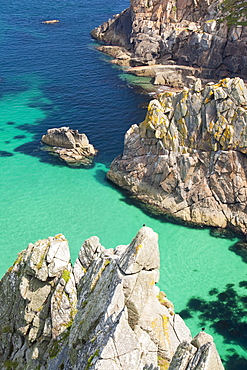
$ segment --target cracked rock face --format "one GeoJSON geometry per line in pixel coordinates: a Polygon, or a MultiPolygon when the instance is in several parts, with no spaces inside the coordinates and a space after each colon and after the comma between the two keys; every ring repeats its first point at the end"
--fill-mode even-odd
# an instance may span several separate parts
{"type": "Polygon", "coordinates": [[[0,365],[10,361],[12,365],[17,364],[19,369],[23,369],[27,361],[35,368],[43,356],[47,349],[48,344],[59,335],[63,333],[73,320],[76,312],[77,294],[70,259],[70,254],[67,241],[61,233],[55,237],[50,237],[44,240],[40,240],[34,244],[29,244],[28,248],[20,253],[15,263],[2,278],[0,286],[1,305],[0,312],[0,365]]]}
{"type": "Polygon", "coordinates": [[[144,226],[128,246],[119,246],[114,250],[107,250],[100,243],[98,237],[92,237],[85,241],[73,268],[70,263],[70,256],[67,242],[62,234],[29,245],[27,249],[20,253],[18,259],[1,280],[0,295],[2,302],[0,314],[0,368],[33,369],[46,370],[73,369],[126,370],[133,369],[138,370],[171,369],[185,370],[185,367],[176,367],[178,362],[199,361],[214,367],[200,367],[204,370],[223,370],[221,362],[212,341],[212,337],[203,332],[191,342],[190,332],[179,315],[175,314],[171,303],[156,285],[159,275],[158,235],[150,228],[144,226]]]}
{"type": "Polygon", "coordinates": [[[135,197],[148,205],[153,211],[170,215],[179,220],[192,224],[218,227],[223,228],[229,227],[239,233],[247,234],[247,207],[246,203],[247,195],[247,90],[242,80],[238,78],[221,80],[218,84],[209,83],[203,89],[199,79],[192,89],[185,89],[179,93],[168,92],[161,94],[154,100],[150,102],[145,120],[139,126],[133,124],[126,134],[123,154],[114,160],[107,175],[109,179],[121,187],[130,191],[135,197]]]}
{"type": "Polygon", "coordinates": [[[89,143],[87,136],[84,134],[80,134],[77,130],[73,130],[68,127],[62,127],[60,128],[53,128],[48,130],[46,134],[42,136],[42,142],[47,145],[42,149],[59,157],[63,161],[64,161],[70,166],[84,166],[86,167],[91,165],[94,157],[97,153],[93,145],[89,143]]]}
{"type": "Polygon", "coordinates": [[[181,343],[178,347],[170,365],[168,370],[204,370],[208,369],[221,370],[225,370],[222,364],[214,343],[213,342],[213,338],[205,332],[200,332],[197,336],[196,335],[190,343],[185,341],[181,343]]]}
{"type": "MultiPolygon", "coordinates": [[[[227,26],[226,18],[229,14],[222,6],[223,0],[215,0],[211,1],[203,0],[130,0],[130,7],[106,22],[92,31],[93,37],[108,44],[123,47],[130,52],[129,62],[130,66],[162,64],[168,67],[173,64],[194,67],[196,76],[205,79],[217,79],[229,76],[230,77],[240,76],[246,79],[247,73],[247,51],[246,44],[247,26],[246,11],[243,5],[237,16],[235,9],[240,8],[241,2],[234,8],[235,14],[231,14],[235,20],[232,27],[227,26]]],[[[169,75],[175,75],[176,71],[171,72],[170,67],[167,71],[159,75],[159,84],[165,84],[178,85],[175,78],[169,75]]],[[[122,63],[122,59],[116,56],[116,62],[122,63]]],[[[176,75],[181,78],[179,71],[176,75]]]]}

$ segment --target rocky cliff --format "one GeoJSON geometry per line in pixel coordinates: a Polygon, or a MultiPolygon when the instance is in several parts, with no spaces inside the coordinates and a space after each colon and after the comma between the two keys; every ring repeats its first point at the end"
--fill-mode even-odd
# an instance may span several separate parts
{"type": "Polygon", "coordinates": [[[177,93],[171,92],[162,93],[150,102],[145,120],[139,126],[135,124],[126,133],[123,154],[114,160],[107,175],[109,179],[121,187],[128,190],[136,198],[149,205],[153,211],[170,215],[174,218],[190,224],[212,226],[224,228],[228,227],[239,233],[247,235],[247,94],[247,90],[242,80],[238,78],[221,80],[218,84],[209,83],[203,89],[199,79],[192,89],[185,88],[182,92],[177,93]]]}
{"type": "MultiPolygon", "coordinates": [[[[91,35],[98,40],[114,46],[124,47],[115,57],[118,64],[134,66],[160,64],[168,66],[173,64],[190,67],[189,78],[217,79],[225,77],[241,76],[247,78],[247,27],[246,1],[217,0],[213,1],[207,0],[131,0],[130,7],[93,30],[91,35]],[[127,55],[122,53],[127,50],[127,55]]],[[[164,71],[163,79],[159,79],[159,84],[175,84],[175,79],[169,80],[169,72],[164,71]]],[[[184,75],[189,71],[184,69],[184,75]]],[[[107,52],[107,48],[102,50],[107,52]]]]}
{"type": "Polygon", "coordinates": [[[85,241],[73,268],[70,262],[70,255],[67,241],[62,234],[29,245],[27,249],[21,252],[14,264],[3,277],[0,283],[0,369],[58,370],[62,369],[139,370],[156,370],[160,369],[181,370],[190,369],[213,370],[224,370],[211,336],[202,331],[192,340],[188,329],[180,316],[174,313],[173,305],[156,286],[159,276],[159,262],[158,235],[151,229],[143,226],[128,246],[119,246],[114,250],[107,250],[100,243],[98,237],[92,237],[85,241]]]}

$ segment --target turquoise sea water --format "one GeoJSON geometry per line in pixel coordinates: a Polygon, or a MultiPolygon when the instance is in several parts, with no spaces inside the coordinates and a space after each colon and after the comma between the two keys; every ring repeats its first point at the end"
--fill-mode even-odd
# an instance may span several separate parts
{"type": "Polygon", "coordinates": [[[131,124],[141,122],[145,115],[144,106],[150,98],[128,87],[122,71],[110,65],[108,58],[95,50],[96,42],[89,37],[90,30],[129,5],[127,1],[109,0],[65,0],[61,1],[41,0],[35,4],[30,0],[2,0],[0,7],[0,151],[0,246],[1,250],[0,269],[1,277],[14,260],[18,253],[31,242],[62,232],[69,241],[72,259],[74,261],[84,240],[93,235],[99,236],[102,244],[108,248],[130,243],[144,222],[158,233],[161,257],[160,287],[174,304],[176,312],[181,312],[194,336],[203,325],[214,336],[216,344],[228,370],[246,369],[246,285],[246,263],[229,249],[237,240],[223,239],[212,237],[208,229],[193,229],[171,223],[146,213],[105,179],[105,175],[112,160],[122,151],[124,134],[131,124]],[[65,125],[86,133],[92,143],[100,152],[92,169],[73,169],[65,166],[55,158],[40,149],[40,138],[50,127],[60,127],[65,125]],[[45,25],[40,22],[47,19],[60,19],[59,24],[45,25]]]}

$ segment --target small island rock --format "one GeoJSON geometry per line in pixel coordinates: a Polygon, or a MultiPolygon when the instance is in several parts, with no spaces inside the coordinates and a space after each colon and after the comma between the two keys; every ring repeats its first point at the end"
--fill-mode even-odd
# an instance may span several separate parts
{"type": "Polygon", "coordinates": [[[53,20],[50,20],[42,21],[43,24],[54,24],[59,22],[59,20],[55,20],[57,19],[53,20]]]}
{"type": "Polygon", "coordinates": [[[66,162],[70,166],[90,166],[92,163],[97,151],[89,141],[87,137],[84,133],[80,134],[77,130],[70,129],[69,127],[63,127],[57,128],[48,129],[47,134],[43,135],[41,139],[43,143],[47,145],[43,149],[48,151],[57,156],[62,160],[66,162]]]}

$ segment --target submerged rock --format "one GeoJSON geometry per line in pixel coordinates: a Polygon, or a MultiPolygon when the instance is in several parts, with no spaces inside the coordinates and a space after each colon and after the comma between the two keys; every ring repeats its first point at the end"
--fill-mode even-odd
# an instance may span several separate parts
{"type": "Polygon", "coordinates": [[[212,344],[212,338],[203,333],[204,339],[196,338],[191,342],[190,332],[179,315],[175,314],[171,303],[156,285],[159,277],[159,263],[158,236],[151,228],[143,227],[128,246],[119,246],[114,250],[107,250],[100,243],[98,237],[92,237],[85,241],[72,269],[67,241],[62,234],[29,245],[27,249],[21,252],[15,263],[2,278],[0,286],[0,295],[2,303],[0,310],[0,368],[33,369],[46,370],[73,369],[130,370],[159,369],[173,369],[185,370],[185,367],[174,367],[175,364],[186,356],[188,360],[209,362],[213,367],[201,367],[201,369],[210,369],[219,370],[223,368],[214,346],[214,358],[208,349],[212,344]],[[190,354],[184,354],[184,346],[188,347],[190,354]]]}
{"type": "Polygon", "coordinates": [[[199,79],[191,89],[185,89],[180,93],[168,92],[163,93],[150,102],[145,120],[139,125],[132,125],[125,135],[124,153],[112,162],[110,170],[107,174],[108,178],[121,187],[128,190],[135,197],[149,206],[152,211],[170,215],[178,220],[195,225],[225,228],[228,227],[239,233],[247,234],[247,106],[247,89],[240,78],[222,80],[216,84],[209,83],[203,89],[199,79]]]}
{"type": "Polygon", "coordinates": [[[97,152],[93,146],[93,145],[89,143],[87,136],[84,134],[80,134],[77,130],[73,130],[68,127],[62,127],[60,128],[53,128],[48,130],[46,134],[42,136],[42,142],[47,145],[44,149],[59,157],[60,159],[64,161],[70,166],[90,166],[97,152]]]}

